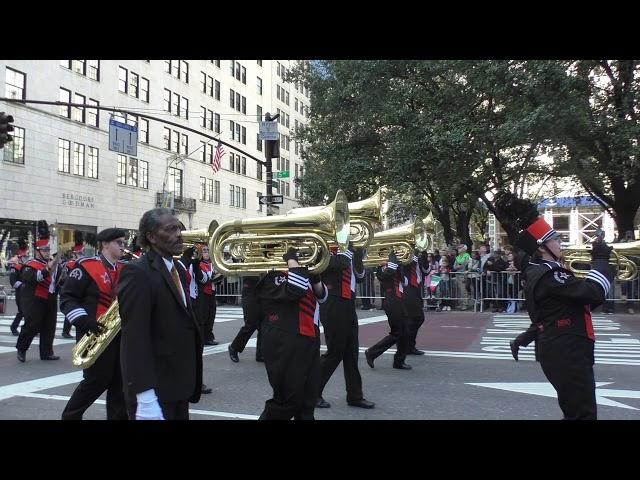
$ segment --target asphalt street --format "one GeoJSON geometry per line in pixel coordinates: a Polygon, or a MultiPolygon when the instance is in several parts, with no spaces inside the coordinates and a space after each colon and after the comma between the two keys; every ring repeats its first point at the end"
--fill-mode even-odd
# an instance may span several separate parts
{"type": "MultiPolygon", "coordinates": [[[[521,350],[520,361],[515,363],[509,352],[508,341],[529,325],[527,313],[501,314],[462,312],[427,312],[425,323],[419,332],[418,347],[427,352],[425,356],[409,356],[406,361],[414,367],[409,371],[392,369],[392,349],[377,359],[373,370],[366,364],[363,351],[387,334],[388,326],[384,312],[379,310],[359,311],[361,356],[359,363],[366,398],[377,405],[370,411],[346,405],[344,378],[341,364],[327,386],[323,397],[332,405],[327,409],[315,409],[318,420],[404,420],[427,419],[450,420],[554,420],[562,417],[553,389],[534,360],[531,347],[521,350]]],[[[71,351],[75,341],[61,338],[62,318],[59,314],[54,351],[62,360],[45,362],[39,359],[36,340],[27,354],[27,362],[23,364],[16,360],[15,339],[8,328],[16,308],[9,302],[8,311],[0,315],[0,419],[59,419],[67,400],[82,377],[81,371],[71,365],[71,351]]],[[[240,363],[232,363],[226,349],[243,323],[241,308],[234,306],[219,306],[214,330],[220,345],[205,348],[204,382],[214,389],[212,394],[204,395],[199,403],[191,405],[191,418],[195,420],[230,419],[257,419],[271,393],[263,363],[255,362],[255,335],[240,357],[240,363]]],[[[597,338],[595,370],[599,419],[640,419],[640,315],[619,314],[610,315],[594,314],[594,325],[597,338]]],[[[105,419],[104,396],[84,414],[86,419],[105,419]]]]}

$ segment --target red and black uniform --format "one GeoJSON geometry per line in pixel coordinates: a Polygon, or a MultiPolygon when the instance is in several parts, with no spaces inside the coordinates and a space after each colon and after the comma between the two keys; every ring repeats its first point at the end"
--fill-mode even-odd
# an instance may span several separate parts
{"type": "Polygon", "coordinates": [[[261,317],[256,296],[256,286],[259,280],[259,276],[248,276],[243,278],[243,285],[241,293],[241,302],[244,320],[244,324],[240,329],[230,346],[230,349],[236,352],[242,352],[253,334],[257,329],[256,360],[263,361],[262,348],[262,336],[260,328],[261,317]]]}
{"type": "MultiPolygon", "coordinates": [[[[121,262],[112,265],[103,255],[95,257],[86,257],[76,261],[66,280],[61,293],[60,309],[76,328],[76,340],[78,341],[89,332],[89,326],[106,312],[116,298],[119,273],[125,264],[121,262]]],[[[83,379],[73,393],[62,414],[62,420],[82,419],[84,413],[106,389],[107,392],[107,420],[126,420],[127,416],[124,398],[120,362],[120,333],[118,333],[92,366],[83,370],[83,379]]]]}
{"type": "Polygon", "coordinates": [[[41,359],[53,356],[53,342],[55,334],[58,304],[57,280],[62,271],[59,264],[52,273],[47,270],[47,261],[40,259],[32,259],[25,264],[21,271],[21,278],[23,283],[21,301],[25,319],[25,323],[18,337],[16,347],[18,351],[23,353],[27,351],[36,334],[39,334],[39,350],[41,359]]]}
{"type": "MultiPolygon", "coordinates": [[[[538,358],[544,373],[557,392],[559,404],[564,414],[564,419],[597,419],[597,411],[595,393],[595,382],[593,369],[595,339],[590,310],[603,303],[610,288],[608,265],[606,259],[602,266],[594,265],[585,279],[577,279],[570,270],[564,269],[558,262],[542,261],[529,263],[525,271],[527,279],[525,289],[529,315],[536,328],[538,358]]],[[[533,334],[528,337],[533,340],[533,334]]]]}
{"type": "Polygon", "coordinates": [[[286,272],[271,271],[256,284],[256,293],[262,318],[263,355],[269,381],[273,389],[273,397],[265,402],[265,407],[260,417],[261,420],[312,420],[318,394],[320,341],[319,332],[319,302],[326,300],[326,288],[324,299],[317,299],[309,282],[309,275],[307,267],[296,267],[286,272]]]}
{"type": "MultiPolygon", "coordinates": [[[[60,281],[60,291],[62,291],[62,288],[70,272],[75,269],[77,260],[72,259],[64,263],[63,268],[63,275],[60,281]]],[[[63,326],[62,335],[66,337],[70,336],[71,328],[71,324],[65,315],[63,326]]]]}
{"type": "Polygon", "coordinates": [[[382,354],[396,343],[397,349],[394,358],[393,365],[395,369],[404,364],[409,341],[409,331],[406,324],[407,313],[406,312],[405,289],[405,279],[402,266],[390,260],[385,267],[378,267],[376,274],[381,283],[384,294],[384,300],[383,305],[390,327],[390,333],[373,346],[367,349],[367,356],[373,360],[382,354]]]}
{"type": "Polygon", "coordinates": [[[210,261],[203,260],[199,262],[198,275],[203,275],[198,280],[200,284],[198,299],[199,320],[203,327],[203,332],[205,344],[210,344],[215,340],[215,336],[213,332],[213,328],[216,312],[216,288],[215,284],[222,281],[222,277],[218,277],[215,281],[215,269],[210,261]]]}
{"type": "Polygon", "coordinates": [[[16,305],[18,310],[11,324],[10,329],[15,336],[18,327],[23,317],[22,304],[21,300],[23,283],[21,277],[21,273],[24,265],[18,261],[16,264],[12,263],[10,267],[10,273],[9,280],[12,287],[14,288],[16,305]]]}
{"type": "Polygon", "coordinates": [[[357,254],[350,250],[332,255],[329,265],[322,273],[322,279],[329,292],[329,298],[320,306],[320,317],[323,327],[328,352],[322,355],[320,366],[320,395],[341,361],[343,365],[348,403],[358,402],[364,399],[361,376],[358,367],[359,344],[358,335],[358,321],[355,303],[355,284],[363,279],[365,273],[360,249],[357,254]]]}
{"type": "Polygon", "coordinates": [[[405,308],[407,316],[406,325],[405,325],[408,330],[408,352],[412,352],[416,350],[416,339],[418,330],[424,322],[424,315],[422,294],[424,279],[424,271],[428,270],[423,267],[421,258],[414,255],[410,265],[403,268],[407,281],[404,298],[405,308]]]}

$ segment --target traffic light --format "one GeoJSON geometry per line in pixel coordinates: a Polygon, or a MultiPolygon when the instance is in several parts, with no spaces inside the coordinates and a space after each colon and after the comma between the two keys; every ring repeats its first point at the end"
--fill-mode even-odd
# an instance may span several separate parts
{"type": "Polygon", "coordinates": [[[10,115],[6,115],[5,112],[0,112],[0,148],[3,148],[5,143],[12,142],[14,138],[8,133],[14,131],[14,127],[10,124],[14,122],[14,118],[10,115]]]}
{"type": "Polygon", "coordinates": [[[266,140],[265,143],[265,154],[266,158],[279,158],[280,155],[279,150],[280,150],[279,145],[280,141],[278,140],[266,140]]]}

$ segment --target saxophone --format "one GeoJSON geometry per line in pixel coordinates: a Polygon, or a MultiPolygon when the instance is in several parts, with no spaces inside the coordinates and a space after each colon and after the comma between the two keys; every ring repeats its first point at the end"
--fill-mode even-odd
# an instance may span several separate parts
{"type": "MultiPolygon", "coordinates": [[[[88,368],[94,364],[97,359],[104,351],[121,330],[121,320],[119,314],[118,302],[116,298],[106,312],[98,318],[97,322],[103,326],[102,332],[98,335],[92,332],[85,334],[75,346],[72,351],[72,361],[73,365],[79,368],[84,369],[88,368]]],[[[124,253],[130,253],[135,259],[140,257],[125,249],[124,253]]]]}

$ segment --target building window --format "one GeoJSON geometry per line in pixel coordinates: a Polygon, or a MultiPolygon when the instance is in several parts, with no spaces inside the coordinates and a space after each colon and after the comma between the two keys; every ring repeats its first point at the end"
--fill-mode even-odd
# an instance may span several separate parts
{"type": "Polygon", "coordinates": [[[213,62],[216,67],[219,68],[220,68],[220,60],[214,60],[213,62]]]}
{"type": "Polygon", "coordinates": [[[206,199],[206,183],[207,179],[204,177],[200,177],[200,199],[201,201],[205,201],[206,199]]]}
{"type": "Polygon", "coordinates": [[[236,191],[236,207],[241,207],[241,188],[238,186],[235,187],[236,191]]]}
{"type": "Polygon", "coordinates": [[[206,147],[206,159],[207,163],[212,164],[213,162],[213,144],[207,144],[206,147]]]}
{"type": "Polygon", "coordinates": [[[230,185],[229,195],[230,194],[229,200],[229,204],[231,207],[235,206],[235,189],[234,185],[230,185]]]}
{"type": "Polygon", "coordinates": [[[16,99],[25,99],[26,78],[25,74],[16,70],[6,67],[6,83],[5,96],[9,98],[16,99]]]}
{"type": "MultiPolygon", "coordinates": [[[[95,127],[99,127],[99,118],[98,109],[94,109],[88,108],[86,111],[86,123],[95,127]]],[[[99,106],[99,102],[90,98],[87,103],[90,105],[99,106]]]]}
{"type": "Polygon", "coordinates": [[[140,77],[140,94],[139,99],[146,103],[149,103],[149,80],[143,77],[140,77]]]}
{"type": "Polygon", "coordinates": [[[177,131],[172,131],[171,134],[171,151],[175,152],[176,153],[180,153],[180,133],[177,131]]]}
{"type": "Polygon", "coordinates": [[[148,162],[140,160],[138,161],[139,173],[139,187],[144,189],[148,189],[148,162]]]}
{"type": "Polygon", "coordinates": [[[246,145],[246,127],[242,127],[242,144],[246,145]]]}
{"type": "MultiPolygon", "coordinates": [[[[65,103],[71,103],[71,91],[61,87],[59,91],[59,101],[65,103]]],[[[70,106],[66,105],[60,105],[60,109],[59,111],[60,115],[70,118],[71,116],[71,110],[70,106]]]]}
{"type": "Polygon", "coordinates": [[[259,105],[257,105],[256,110],[257,121],[259,122],[263,121],[263,110],[261,106],[259,105]]]}
{"type": "Polygon", "coordinates": [[[128,70],[120,66],[119,69],[119,76],[118,91],[123,93],[127,93],[128,89],[128,70]]]}
{"type": "Polygon", "coordinates": [[[234,162],[235,156],[234,154],[230,152],[229,155],[229,170],[233,172],[234,170],[234,162]]]}
{"type": "Polygon", "coordinates": [[[117,170],[117,183],[125,185],[126,183],[126,173],[127,161],[127,157],[123,155],[118,155],[117,170]]]}
{"type": "Polygon", "coordinates": [[[213,188],[213,179],[206,179],[206,200],[209,202],[213,202],[214,195],[213,188]]]}
{"type": "Polygon", "coordinates": [[[188,155],[188,137],[186,134],[182,133],[181,138],[181,153],[185,155],[188,155]]]}
{"type": "Polygon", "coordinates": [[[215,131],[216,133],[220,133],[220,115],[216,113],[215,115],[214,113],[214,125],[215,131]]]}
{"type": "Polygon", "coordinates": [[[230,124],[230,135],[232,140],[235,140],[235,122],[230,120],[229,122],[230,124]]]}
{"type": "Polygon", "coordinates": [[[242,96],[242,113],[245,114],[246,114],[246,97],[242,96]]]}
{"type": "Polygon", "coordinates": [[[140,142],[148,144],[149,142],[149,123],[147,119],[141,118],[139,120],[139,140],[140,142]]]}
{"type": "Polygon", "coordinates": [[[244,175],[246,175],[246,157],[242,156],[241,169],[241,173],[244,175]]]}
{"type": "Polygon", "coordinates": [[[72,63],[73,67],[72,67],[75,72],[82,75],[86,75],[86,61],[84,60],[73,60],[72,63]]]}
{"type": "Polygon", "coordinates": [[[98,60],[88,60],[88,77],[91,79],[98,81],[100,80],[100,61],[98,60]]]}
{"type": "Polygon", "coordinates": [[[180,77],[185,83],[189,83],[189,65],[186,61],[182,60],[181,62],[180,77]]]}
{"type": "Polygon", "coordinates": [[[258,151],[263,151],[263,143],[260,137],[260,135],[258,132],[257,137],[257,142],[256,147],[258,151]]]}
{"type": "Polygon", "coordinates": [[[173,167],[169,167],[169,171],[168,180],[169,184],[168,189],[169,192],[173,192],[175,198],[182,198],[182,170],[173,167]]]}
{"type": "Polygon", "coordinates": [[[73,174],[77,175],[84,176],[85,152],[85,146],[81,144],[74,143],[74,153],[73,170],[73,174]]]}
{"type": "Polygon", "coordinates": [[[163,135],[164,149],[166,150],[170,150],[171,148],[171,131],[168,127],[163,127],[163,135]]]}
{"type": "Polygon", "coordinates": [[[171,91],[165,88],[164,91],[163,95],[164,107],[164,111],[171,112],[171,91]]]}
{"type": "Polygon", "coordinates": [[[213,200],[215,204],[220,204],[220,182],[216,180],[215,182],[214,180],[214,200],[213,200]]]}
{"type": "Polygon", "coordinates": [[[242,83],[246,85],[246,68],[244,67],[242,67],[242,80],[241,78],[242,83]]]}
{"type": "Polygon", "coordinates": [[[242,188],[242,208],[245,209],[246,209],[246,188],[242,188]]]}
{"type": "Polygon", "coordinates": [[[215,99],[219,101],[220,99],[220,82],[216,80],[215,81],[215,99]]]}
{"type": "Polygon", "coordinates": [[[133,72],[130,72],[129,79],[129,95],[135,98],[138,98],[139,94],[139,75],[133,72]]]}
{"type": "Polygon", "coordinates": [[[258,60],[256,61],[258,66],[260,67],[264,66],[262,64],[262,60],[258,60]]]}
{"type": "Polygon", "coordinates": [[[229,104],[231,108],[235,108],[235,91],[232,89],[230,89],[230,93],[229,98],[230,103],[229,104]]]}
{"type": "Polygon", "coordinates": [[[264,211],[263,210],[263,206],[261,202],[260,204],[260,197],[262,196],[262,192],[257,192],[258,210],[260,212],[264,211]]]}
{"type": "Polygon", "coordinates": [[[242,66],[237,62],[236,61],[235,68],[235,78],[240,81],[241,79],[241,72],[242,66]]]}
{"type": "Polygon", "coordinates": [[[127,185],[138,187],[138,160],[129,156],[128,160],[127,171],[127,185]]]}
{"type": "Polygon", "coordinates": [[[98,164],[99,152],[98,148],[92,147],[89,146],[87,152],[86,173],[87,177],[98,179],[98,164]]]}
{"type": "Polygon", "coordinates": [[[180,60],[171,60],[171,75],[175,77],[176,78],[180,78],[180,60]]]}
{"type": "Polygon", "coordinates": [[[200,81],[200,88],[202,93],[206,93],[206,87],[207,75],[204,73],[206,72],[201,72],[200,81]]]}
{"type": "MultiPolygon", "coordinates": [[[[84,123],[85,119],[85,109],[80,107],[72,107],[72,119],[78,122],[84,123]]],[[[81,104],[86,104],[86,97],[82,95],[76,93],[74,99],[74,103],[81,104]]]]}
{"type": "Polygon", "coordinates": [[[171,60],[164,60],[164,71],[167,73],[171,73],[171,60]]]}
{"type": "Polygon", "coordinates": [[[241,171],[241,158],[239,154],[238,153],[235,157],[235,167],[234,171],[237,173],[240,173],[241,171]]]}
{"type": "Polygon", "coordinates": [[[181,113],[180,106],[180,96],[175,93],[172,93],[171,112],[173,114],[177,116],[180,116],[180,111],[181,113]]]}
{"type": "Polygon", "coordinates": [[[61,139],[59,139],[59,146],[58,150],[59,154],[58,171],[68,173],[70,173],[70,141],[61,139]]]}
{"type": "Polygon", "coordinates": [[[241,125],[238,123],[236,123],[235,126],[236,132],[235,137],[236,135],[236,141],[240,142],[241,140],[241,125]]]}
{"type": "Polygon", "coordinates": [[[241,97],[240,93],[236,92],[236,94],[235,107],[238,112],[241,112],[241,97]]]}
{"type": "Polygon", "coordinates": [[[65,68],[70,69],[71,69],[71,60],[60,60],[60,65],[65,68]]]}
{"type": "Polygon", "coordinates": [[[181,116],[186,119],[190,118],[189,117],[189,101],[186,97],[182,97],[182,105],[181,116]]]}
{"type": "Polygon", "coordinates": [[[19,164],[24,164],[24,148],[25,130],[20,127],[14,126],[14,130],[11,134],[13,137],[13,141],[4,145],[4,161],[19,164]]]}

